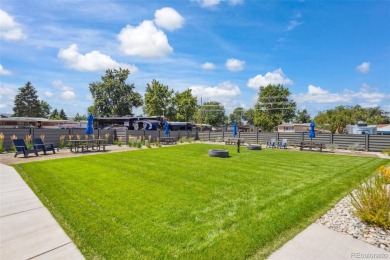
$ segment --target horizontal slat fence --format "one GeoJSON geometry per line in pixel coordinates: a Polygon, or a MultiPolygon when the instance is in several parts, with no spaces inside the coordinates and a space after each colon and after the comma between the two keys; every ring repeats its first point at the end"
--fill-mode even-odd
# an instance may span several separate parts
{"type": "MultiPolygon", "coordinates": [[[[336,134],[324,133],[326,134],[317,134],[313,141],[317,143],[332,144],[336,146],[340,149],[349,149],[353,148],[359,150],[372,151],[379,152],[390,148],[390,135],[358,135],[336,134]]],[[[4,140],[3,147],[9,150],[12,142],[10,137],[14,135],[18,138],[25,138],[25,136],[31,134],[33,138],[45,135],[45,143],[53,143],[58,146],[61,134],[65,136],[65,141],[69,140],[69,135],[74,136],[71,138],[75,139],[78,133],[83,140],[85,137],[85,129],[47,129],[43,128],[37,129],[32,128],[28,129],[20,129],[0,128],[0,133],[4,133],[4,140]]],[[[254,132],[239,132],[238,137],[244,139],[246,143],[254,143],[265,144],[273,138],[277,140],[287,139],[289,145],[296,145],[302,142],[310,142],[310,138],[308,134],[296,133],[276,133],[254,132]]],[[[166,137],[164,130],[156,131],[134,130],[105,130],[95,129],[93,133],[96,137],[104,138],[107,133],[110,144],[115,140],[121,140],[124,144],[128,142],[129,135],[138,138],[142,136],[144,139],[148,139],[150,134],[153,143],[157,138],[166,137]]],[[[170,131],[168,136],[178,139],[185,137],[206,141],[218,141],[223,142],[233,137],[232,132],[221,132],[205,131],[201,132],[189,131],[170,131]]]]}

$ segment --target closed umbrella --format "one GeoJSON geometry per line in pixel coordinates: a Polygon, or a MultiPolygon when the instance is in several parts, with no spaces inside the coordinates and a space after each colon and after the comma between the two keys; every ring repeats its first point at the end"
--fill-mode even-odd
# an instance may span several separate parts
{"type": "Polygon", "coordinates": [[[168,136],[170,132],[169,129],[169,124],[167,120],[165,123],[165,133],[164,131],[165,135],[167,135],[168,136]]]}
{"type": "Polygon", "coordinates": [[[87,119],[88,121],[87,127],[85,133],[87,135],[92,135],[93,133],[93,115],[91,114],[90,113],[87,119]]]}
{"type": "Polygon", "coordinates": [[[237,125],[238,124],[234,123],[233,128],[233,136],[235,137],[237,134],[237,125]]]}
{"type": "Polygon", "coordinates": [[[310,129],[309,136],[311,140],[311,147],[312,145],[312,138],[315,138],[315,126],[316,126],[313,120],[310,124],[310,129]]]}

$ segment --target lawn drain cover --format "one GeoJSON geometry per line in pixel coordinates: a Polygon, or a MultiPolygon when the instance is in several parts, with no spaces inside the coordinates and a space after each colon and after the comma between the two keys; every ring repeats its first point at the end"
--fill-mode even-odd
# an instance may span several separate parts
{"type": "Polygon", "coordinates": [[[225,150],[209,150],[208,153],[209,156],[212,157],[218,157],[225,158],[229,157],[229,151],[225,150]]]}

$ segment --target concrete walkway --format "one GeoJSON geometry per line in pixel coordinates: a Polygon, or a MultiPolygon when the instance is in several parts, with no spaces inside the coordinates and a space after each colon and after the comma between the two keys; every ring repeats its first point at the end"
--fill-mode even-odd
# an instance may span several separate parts
{"type": "Polygon", "coordinates": [[[14,168],[0,163],[0,259],[85,259],[77,248],[49,212],[19,175],[14,168]]]}
{"type": "Polygon", "coordinates": [[[287,243],[268,258],[270,260],[314,260],[327,260],[362,259],[390,259],[390,252],[384,250],[377,247],[356,239],[344,234],[337,232],[319,224],[314,223],[287,243]]]}

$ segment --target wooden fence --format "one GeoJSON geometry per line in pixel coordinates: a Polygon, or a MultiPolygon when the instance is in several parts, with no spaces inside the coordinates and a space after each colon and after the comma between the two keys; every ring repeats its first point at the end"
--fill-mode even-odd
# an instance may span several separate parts
{"type": "MultiPolygon", "coordinates": [[[[368,151],[382,151],[390,148],[390,135],[359,135],[335,134],[327,133],[325,134],[317,134],[313,141],[317,143],[332,144],[340,149],[354,149],[368,151]]],[[[0,133],[4,133],[4,146],[8,151],[12,142],[10,137],[14,135],[18,138],[25,138],[25,136],[31,134],[33,138],[45,135],[45,142],[49,143],[53,143],[58,146],[61,135],[65,136],[65,141],[69,140],[69,135],[72,135],[74,140],[77,134],[81,135],[83,139],[85,134],[85,129],[50,129],[40,128],[20,129],[0,128],[0,133]]],[[[264,144],[270,141],[271,138],[275,138],[276,140],[287,139],[289,145],[299,144],[302,142],[306,142],[310,141],[308,134],[298,133],[276,133],[254,132],[239,132],[237,137],[245,139],[245,143],[259,143],[264,144]]],[[[153,142],[158,138],[166,136],[163,130],[159,131],[131,130],[122,131],[118,130],[103,130],[95,129],[94,132],[95,137],[104,137],[107,133],[109,136],[109,143],[119,139],[123,144],[126,144],[130,136],[134,137],[148,139],[150,135],[153,142]]],[[[233,138],[232,132],[219,132],[205,131],[201,132],[189,131],[170,131],[169,137],[179,139],[183,137],[197,139],[207,141],[218,141],[223,142],[229,138],[233,138]]]]}

